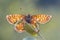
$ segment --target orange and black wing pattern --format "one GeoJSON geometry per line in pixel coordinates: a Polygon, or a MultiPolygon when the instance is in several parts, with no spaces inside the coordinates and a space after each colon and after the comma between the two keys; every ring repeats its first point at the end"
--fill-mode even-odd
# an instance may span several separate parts
{"type": "Polygon", "coordinates": [[[52,17],[51,15],[39,14],[40,15],[35,15],[31,16],[32,20],[31,18],[31,22],[35,23],[38,22],[41,24],[45,24],[45,23],[49,22],[52,17]]]}
{"type": "Polygon", "coordinates": [[[18,23],[16,24],[14,29],[18,32],[21,33],[25,31],[24,26],[24,22],[20,22],[22,23],[18,23]]]}
{"type": "MultiPolygon", "coordinates": [[[[35,15],[31,16],[32,20],[31,18],[31,24],[32,24],[34,28],[38,30],[37,32],[39,32],[39,29],[37,29],[38,25],[37,26],[37,22],[41,24],[45,24],[45,23],[49,22],[49,21],[52,17],[53,16],[42,14],[38,14],[40,15],[35,15]]],[[[35,31],[36,31],[36,30],[35,29],[35,31]]]]}
{"type": "Polygon", "coordinates": [[[14,24],[15,27],[14,28],[16,31],[22,33],[20,32],[24,32],[24,23],[23,22],[17,23],[18,22],[21,20],[24,20],[25,18],[25,16],[23,15],[17,14],[13,14],[11,15],[7,15],[6,17],[7,21],[11,24],[14,24]]]}
{"type": "Polygon", "coordinates": [[[6,17],[7,21],[11,24],[14,24],[19,21],[25,18],[25,16],[23,15],[17,14],[13,14],[11,15],[7,15],[6,17]]]}

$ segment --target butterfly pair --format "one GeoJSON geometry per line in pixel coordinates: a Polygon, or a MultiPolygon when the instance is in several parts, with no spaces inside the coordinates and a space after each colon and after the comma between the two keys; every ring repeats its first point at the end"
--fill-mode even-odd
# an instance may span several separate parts
{"type": "Polygon", "coordinates": [[[21,32],[20,33],[25,31],[24,27],[25,23],[25,22],[30,24],[33,25],[33,28],[37,28],[36,22],[37,24],[37,22],[41,24],[45,24],[45,23],[49,22],[49,21],[52,17],[53,16],[42,14],[32,15],[32,16],[28,14],[27,16],[18,14],[14,14],[10,15],[7,15],[6,18],[9,23],[15,26],[14,30],[15,29],[17,32],[21,32]]]}

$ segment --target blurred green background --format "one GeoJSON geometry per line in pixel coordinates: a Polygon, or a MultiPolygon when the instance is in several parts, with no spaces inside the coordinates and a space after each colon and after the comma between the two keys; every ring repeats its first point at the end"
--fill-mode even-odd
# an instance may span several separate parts
{"type": "MultiPolygon", "coordinates": [[[[40,32],[42,33],[43,37],[45,37],[46,40],[60,40],[60,8],[56,7],[49,7],[48,9],[44,9],[40,8],[38,11],[37,7],[36,9],[33,2],[31,1],[33,0],[0,0],[0,40],[21,40],[26,37],[31,37],[31,35],[25,32],[21,34],[16,32],[15,30],[14,32],[14,28],[13,25],[9,24],[6,19],[6,15],[11,14],[25,14],[25,15],[29,14],[33,15],[31,14],[42,14],[40,13],[45,14],[52,15],[52,18],[50,22],[46,24],[42,25],[44,24],[40,24],[40,32]]],[[[38,40],[40,40],[39,38],[38,40]]]]}

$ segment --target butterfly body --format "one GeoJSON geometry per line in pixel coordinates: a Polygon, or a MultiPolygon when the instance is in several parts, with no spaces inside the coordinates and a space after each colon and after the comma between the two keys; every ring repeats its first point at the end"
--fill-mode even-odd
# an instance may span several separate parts
{"type": "Polygon", "coordinates": [[[20,15],[20,14],[12,14],[12,15],[7,15],[6,18],[9,23],[13,25],[14,23],[15,29],[17,32],[24,32],[26,30],[24,29],[25,22],[31,24],[35,30],[36,29],[35,31],[37,31],[38,33],[39,29],[37,29],[37,22],[39,22],[40,24],[44,24],[50,21],[49,21],[53,17],[49,15],[45,15],[45,14],[30,15],[28,14],[26,17],[25,15],[20,15]],[[26,21],[24,22],[24,21],[26,21]],[[17,22],[19,22],[17,23],[17,22]],[[22,20],[22,21],[21,21],[22,20]],[[21,21],[21,22],[20,21],[21,21]],[[38,30],[38,31],[37,30],[38,30]]]}
{"type": "Polygon", "coordinates": [[[25,19],[26,22],[29,23],[30,23],[31,19],[31,15],[28,14],[25,19]]]}

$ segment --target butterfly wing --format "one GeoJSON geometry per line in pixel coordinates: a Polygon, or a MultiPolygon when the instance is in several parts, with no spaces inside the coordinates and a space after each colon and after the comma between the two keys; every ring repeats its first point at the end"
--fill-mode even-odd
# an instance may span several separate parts
{"type": "Polygon", "coordinates": [[[25,17],[26,16],[17,14],[13,14],[11,15],[7,15],[6,17],[7,21],[11,24],[14,24],[19,21],[25,18],[25,17]]]}
{"type": "Polygon", "coordinates": [[[16,24],[13,26],[15,26],[14,30],[15,28],[15,31],[22,33],[20,32],[24,32],[24,23],[19,21],[26,19],[25,18],[25,16],[23,15],[17,14],[13,14],[11,15],[7,15],[6,17],[7,21],[11,24],[16,24]]]}
{"type": "Polygon", "coordinates": [[[36,22],[34,23],[39,22],[41,24],[45,24],[45,23],[49,22],[52,17],[53,16],[42,14],[38,14],[40,15],[34,15],[30,18],[32,18],[32,21],[36,22]]]}
{"type": "Polygon", "coordinates": [[[40,15],[35,15],[31,16],[32,20],[31,18],[31,23],[35,29],[36,32],[39,32],[39,28],[38,30],[39,26],[37,23],[37,22],[41,24],[45,24],[45,23],[49,22],[49,21],[52,17],[53,16],[42,14],[38,14],[40,15]]]}
{"type": "Polygon", "coordinates": [[[16,24],[14,29],[18,32],[21,33],[25,31],[24,28],[24,22],[20,22],[16,24]]]}
{"type": "Polygon", "coordinates": [[[39,24],[38,26],[35,20],[31,20],[31,24],[35,31],[38,32],[39,32],[39,28],[38,30],[39,24]]]}

